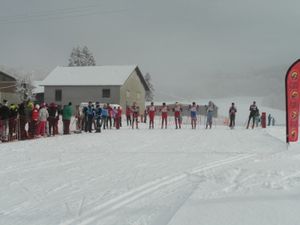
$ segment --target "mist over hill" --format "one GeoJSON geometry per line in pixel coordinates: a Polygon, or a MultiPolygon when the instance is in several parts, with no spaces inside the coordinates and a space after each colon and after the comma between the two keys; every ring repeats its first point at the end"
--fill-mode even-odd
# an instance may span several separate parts
{"type": "Polygon", "coordinates": [[[285,105],[285,76],[288,66],[275,66],[277,67],[268,68],[263,70],[243,73],[221,73],[210,76],[205,76],[195,79],[190,79],[186,76],[186,80],[182,79],[178,80],[178,82],[172,82],[172,84],[160,83],[155,85],[156,90],[155,93],[155,99],[160,100],[168,100],[173,101],[187,99],[208,98],[215,99],[213,98],[236,97],[242,96],[259,97],[263,97],[263,105],[278,109],[284,109],[285,105]]]}

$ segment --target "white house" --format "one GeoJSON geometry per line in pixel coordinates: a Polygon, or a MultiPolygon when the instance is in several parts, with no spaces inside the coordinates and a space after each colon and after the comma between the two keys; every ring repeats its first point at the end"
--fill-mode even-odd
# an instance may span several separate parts
{"type": "Polygon", "coordinates": [[[126,105],[130,105],[135,101],[143,111],[145,107],[145,93],[149,88],[138,66],[134,65],[124,65],[122,66],[96,66],[74,67],[56,67],[44,80],[41,85],[44,85],[44,94],[45,102],[49,103],[54,102],[59,105],[63,105],[72,102],[73,106],[78,105],[82,102],[92,101],[93,102],[119,104],[125,109],[126,105]]]}

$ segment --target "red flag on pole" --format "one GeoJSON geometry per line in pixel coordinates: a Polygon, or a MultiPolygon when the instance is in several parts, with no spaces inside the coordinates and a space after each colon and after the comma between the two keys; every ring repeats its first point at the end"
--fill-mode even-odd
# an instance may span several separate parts
{"type": "Polygon", "coordinates": [[[291,142],[295,142],[298,140],[299,124],[299,118],[300,96],[300,59],[298,59],[288,70],[286,76],[285,84],[286,88],[286,141],[287,143],[291,142]]]}

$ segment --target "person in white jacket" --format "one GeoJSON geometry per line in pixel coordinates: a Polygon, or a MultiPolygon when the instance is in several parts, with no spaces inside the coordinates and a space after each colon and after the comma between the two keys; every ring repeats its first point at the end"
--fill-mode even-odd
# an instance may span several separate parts
{"type": "Polygon", "coordinates": [[[48,110],[46,109],[46,105],[44,102],[41,106],[40,110],[39,111],[39,123],[37,135],[39,135],[44,136],[45,134],[46,125],[48,117],[49,117],[48,110]]]}

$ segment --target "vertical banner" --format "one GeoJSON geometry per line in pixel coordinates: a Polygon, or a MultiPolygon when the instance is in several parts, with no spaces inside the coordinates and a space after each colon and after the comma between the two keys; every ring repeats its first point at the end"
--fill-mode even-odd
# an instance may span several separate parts
{"type": "Polygon", "coordinates": [[[286,141],[287,143],[292,142],[296,142],[298,139],[299,125],[299,121],[300,93],[300,59],[298,59],[288,70],[286,76],[285,82],[286,92],[286,141]]]}

